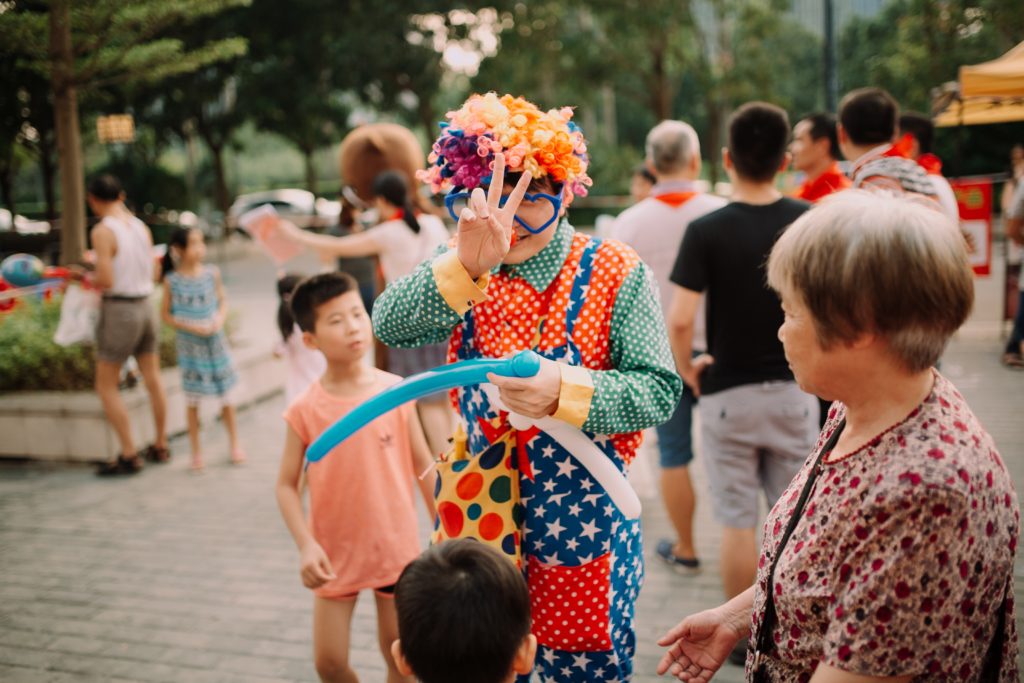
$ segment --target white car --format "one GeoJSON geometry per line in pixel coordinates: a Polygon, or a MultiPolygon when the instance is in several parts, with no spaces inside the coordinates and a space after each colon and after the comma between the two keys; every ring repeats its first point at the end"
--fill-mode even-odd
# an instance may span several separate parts
{"type": "Polygon", "coordinates": [[[226,222],[229,228],[239,228],[238,218],[244,213],[259,206],[269,204],[274,208],[278,215],[289,220],[301,228],[325,229],[337,224],[341,209],[340,202],[315,197],[311,192],[299,189],[285,189],[239,195],[228,211],[226,222]]]}
{"type": "MultiPolygon", "coordinates": [[[[32,234],[46,234],[50,232],[51,226],[49,222],[43,221],[32,220],[20,215],[15,215],[13,222],[13,230],[19,234],[27,235],[32,234]]],[[[0,231],[10,232],[12,228],[11,212],[6,209],[0,209],[0,231]]]]}

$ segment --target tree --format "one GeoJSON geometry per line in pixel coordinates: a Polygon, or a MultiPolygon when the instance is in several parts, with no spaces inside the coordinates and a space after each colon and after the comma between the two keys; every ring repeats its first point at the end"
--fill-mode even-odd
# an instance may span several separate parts
{"type": "MultiPolygon", "coordinates": [[[[356,65],[345,58],[347,52],[358,50],[361,43],[373,44],[375,49],[383,51],[383,47],[372,40],[377,27],[354,20],[352,13],[360,3],[351,3],[343,13],[336,3],[329,0],[292,0],[288,13],[281,13],[277,0],[255,0],[250,12],[249,23],[253,28],[250,40],[250,70],[240,84],[240,99],[245,101],[258,128],[280,135],[296,146],[304,157],[307,189],[315,194],[317,190],[316,168],[313,159],[315,152],[339,137],[349,113],[343,97],[344,90],[354,81],[347,71],[356,65]]],[[[389,22],[400,21],[400,17],[390,17],[389,22]]]]}
{"type": "Polygon", "coordinates": [[[80,258],[85,245],[84,185],[78,106],[79,92],[100,86],[136,82],[154,82],[173,75],[192,72],[207,64],[242,54],[246,48],[244,38],[217,40],[191,51],[184,51],[182,41],[164,36],[171,27],[216,14],[229,7],[248,4],[249,0],[178,0],[172,3],[161,0],[96,0],[72,5],[71,0],[50,0],[46,2],[8,2],[0,14],[0,40],[24,57],[33,68],[49,77],[52,90],[61,184],[62,261],[72,261],[80,258]]]}
{"type": "Polygon", "coordinates": [[[959,66],[994,59],[1024,40],[1024,13],[1018,0],[893,0],[878,16],[851,21],[839,40],[839,74],[841,91],[871,85],[887,89],[907,108],[926,112],[930,110],[930,90],[944,82],[956,80],[959,66]]]}
{"type": "Polygon", "coordinates": [[[485,61],[474,83],[479,90],[501,85],[503,89],[535,95],[545,107],[570,102],[579,105],[586,127],[598,126],[597,140],[614,145],[618,137],[639,146],[647,129],[659,120],[674,117],[687,119],[700,131],[710,161],[712,180],[716,178],[720,135],[729,110],[749,99],[765,99],[789,108],[814,108],[817,95],[819,40],[785,16],[788,0],[591,0],[551,0],[517,5],[503,16],[499,54],[485,61]],[[645,124],[627,132],[617,122],[624,119],[645,124]],[[635,108],[643,108],[643,116],[635,115],[635,108]]]}
{"type": "Polygon", "coordinates": [[[282,14],[277,0],[255,0],[249,13],[250,37],[249,67],[240,83],[240,95],[258,128],[283,136],[300,150],[305,160],[306,187],[315,194],[319,188],[313,156],[316,151],[343,137],[353,105],[362,104],[378,112],[392,112],[413,123],[423,123],[429,131],[436,120],[432,100],[439,88],[442,75],[440,56],[428,42],[411,42],[409,36],[417,30],[413,19],[425,15],[444,18],[455,5],[454,0],[365,0],[347,3],[343,12],[334,0],[292,0],[289,12],[282,14]]]}
{"type": "MultiPolygon", "coordinates": [[[[994,59],[1024,40],[1024,17],[1019,0],[893,0],[879,15],[852,21],[840,36],[838,69],[841,92],[867,86],[882,87],[889,91],[905,109],[931,112],[931,89],[957,79],[959,66],[994,59]]],[[[982,126],[940,131],[936,138],[936,152],[948,161],[943,171],[949,175],[988,173],[1005,168],[1007,151],[1012,142],[1022,139],[1023,124],[1006,124],[998,126],[982,126]]]]}

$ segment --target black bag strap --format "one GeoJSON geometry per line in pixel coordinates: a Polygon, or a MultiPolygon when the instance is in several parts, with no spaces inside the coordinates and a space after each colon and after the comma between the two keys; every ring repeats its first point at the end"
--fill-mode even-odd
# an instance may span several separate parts
{"type": "MultiPolygon", "coordinates": [[[[1004,597],[998,608],[999,612],[994,636],[986,653],[985,663],[979,679],[980,683],[998,683],[1002,667],[1003,649],[1005,642],[1006,615],[1008,598],[1004,597]]],[[[1012,595],[1013,587],[1012,582],[1005,588],[1005,595],[1012,595]]]]}
{"type": "Polygon", "coordinates": [[[795,508],[790,518],[769,570],[763,617],[756,639],[753,672],[756,680],[760,669],[762,656],[767,654],[773,644],[771,634],[777,619],[777,614],[774,602],[774,576],[777,564],[790,537],[799,522],[811,491],[820,473],[823,460],[834,448],[846,424],[845,417],[836,427],[819,453],[814,465],[808,475],[795,508]]]}

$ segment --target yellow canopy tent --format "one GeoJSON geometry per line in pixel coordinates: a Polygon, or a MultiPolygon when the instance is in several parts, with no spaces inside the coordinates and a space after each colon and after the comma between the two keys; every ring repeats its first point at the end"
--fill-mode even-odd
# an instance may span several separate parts
{"type": "Polygon", "coordinates": [[[938,112],[934,119],[935,125],[941,127],[1010,122],[1024,120],[1024,41],[999,58],[976,65],[965,65],[960,68],[958,87],[945,89],[945,93],[936,98],[938,112]]]}

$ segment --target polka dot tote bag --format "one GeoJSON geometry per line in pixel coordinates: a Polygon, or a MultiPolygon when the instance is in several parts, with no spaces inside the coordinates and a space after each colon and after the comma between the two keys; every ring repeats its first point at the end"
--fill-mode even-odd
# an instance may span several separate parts
{"type": "Polygon", "coordinates": [[[435,493],[437,516],[431,540],[435,544],[447,539],[474,538],[497,549],[507,556],[518,568],[522,568],[521,537],[522,505],[520,501],[519,482],[515,454],[515,432],[511,430],[500,437],[478,456],[468,455],[467,436],[461,425],[454,435],[452,448],[437,464],[438,475],[435,493]]]}

